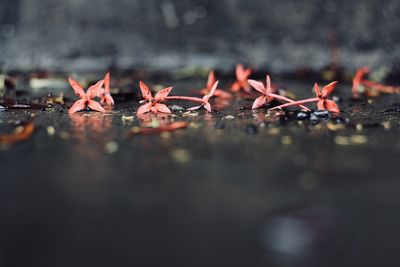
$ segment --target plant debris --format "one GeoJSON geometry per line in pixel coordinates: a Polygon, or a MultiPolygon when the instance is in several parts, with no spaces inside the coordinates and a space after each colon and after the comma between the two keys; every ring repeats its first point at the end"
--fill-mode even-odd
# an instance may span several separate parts
{"type": "Polygon", "coordinates": [[[10,145],[18,143],[24,141],[28,139],[33,135],[35,127],[35,125],[33,121],[28,121],[30,122],[21,123],[15,127],[15,128],[12,133],[8,133],[0,135],[0,144],[5,145],[10,145]]]}

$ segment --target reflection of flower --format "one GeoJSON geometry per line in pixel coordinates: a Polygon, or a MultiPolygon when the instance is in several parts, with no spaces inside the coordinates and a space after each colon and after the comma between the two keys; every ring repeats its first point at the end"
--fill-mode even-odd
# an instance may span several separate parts
{"type": "Polygon", "coordinates": [[[104,79],[98,82],[94,85],[90,86],[86,93],[84,91],[82,86],[76,81],[69,77],[69,82],[72,87],[74,90],[76,95],[80,97],[81,99],[77,101],[70,107],[69,112],[71,114],[72,114],[85,109],[87,107],[88,107],[93,110],[101,112],[106,112],[104,108],[101,105],[101,104],[93,100],[99,93],[104,83],[104,79]]]}
{"type": "Polygon", "coordinates": [[[86,134],[90,134],[94,133],[97,137],[104,138],[104,136],[98,134],[105,133],[109,131],[112,125],[112,121],[111,116],[104,115],[100,114],[83,114],[80,113],[76,114],[68,114],[73,124],[75,134],[78,139],[82,140],[86,140],[86,134]]]}

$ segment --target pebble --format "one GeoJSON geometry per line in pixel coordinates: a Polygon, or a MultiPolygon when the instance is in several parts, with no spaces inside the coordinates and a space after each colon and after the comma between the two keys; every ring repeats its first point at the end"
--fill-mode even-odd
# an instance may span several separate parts
{"type": "Polygon", "coordinates": [[[297,119],[300,120],[305,120],[309,118],[309,113],[305,112],[298,112],[297,115],[297,119]]]}
{"type": "Polygon", "coordinates": [[[232,120],[236,118],[235,117],[231,115],[226,116],[224,118],[228,120],[232,120]]]}
{"type": "Polygon", "coordinates": [[[248,126],[247,124],[246,131],[248,134],[252,134],[253,135],[258,133],[258,127],[256,125],[250,124],[248,126]]]}
{"type": "Polygon", "coordinates": [[[329,118],[330,116],[330,115],[329,111],[325,110],[317,110],[312,113],[319,118],[329,118]]]}
{"type": "Polygon", "coordinates": [[[169,107],[171,108],[170,109],[173,111],[185,111],[185,108],[182,107],[177,105],[173,105],[169,107]]]}
{"type": "Polygon", "coordinates": [[[48,126],[47,129],[47,134],[50,136],[54,136],[55,132],[55,128],[52,126],[48,126]]]}
{"type": "Polygon", "coordinates": [[[318,123],[319,122],[319,118],[314,114],[312,113],[310,116],[309,121],[310,119],[310,122],[314,123],[318,123]]]}
{"type": "Polygon", "coordinates": [[[0,112],[5,110],[5,108],[4,107],[0,105],[0,112]]]}

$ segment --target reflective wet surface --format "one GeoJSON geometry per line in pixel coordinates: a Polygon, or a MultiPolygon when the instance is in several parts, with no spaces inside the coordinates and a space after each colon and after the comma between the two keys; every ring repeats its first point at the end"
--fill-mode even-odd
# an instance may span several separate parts
{"type": "MultiPolygon", "coordinates": [[[[399,96],[383,96],[372,100],[352,101],[347,94],[350,85],[341,85],[337,92],[343,112],[340,116],[328,116],[324,113],[302,114],[290,112],[285,115],[269,114],[266,110],[250,111],[251,100],[232,100],[228,106],[221,104],[214,113],[175,111],[173,117],[135,116],[133,112],[138,106],[137,101],[118,102],[114,110],[105,115],[87,111],[68,116],[66,108],[28,109],[8,109],[0,113],[1,132],[8,131],[12,122],[34,119],[35,131],[31,137],[17,145],[1,145],[0,157],[0,266],[267,266],[398,266],[400,245],[398,226],[400,222],[398,187],[400,146],[399,131],[399,96]],[[187,129],[148,135],[130,135],[145,122],[156,127],[172,121],[188,121],[187,129]]],[[[300,96],[313,93],[307,84],[294,83],[288,87],[300,96]]],[[[181,86],[193,87],[191,82],[181,82],[181,86]]]]}

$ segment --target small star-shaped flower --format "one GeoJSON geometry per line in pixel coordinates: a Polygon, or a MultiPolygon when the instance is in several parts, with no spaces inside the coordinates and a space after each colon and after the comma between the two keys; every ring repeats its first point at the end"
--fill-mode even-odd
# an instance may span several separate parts
{"type": "MultiPolygon", "coordinates": [[[[253,80],[248,80],[248,83],[256,90],[262,94],[262,95],[255,100],[253,104],[252,109],[257,109],[263,106],[268,102],[270,102],[274,100],[274,99],[285,102],[295,102],[295,101],[287,97],[276,94],[276,88],[272,87],[272,85],[271,80],[269,75],[267,75],[266,78],[266,85],[265,85],[261,82],[253,80]]],[[[309,110],[307,107],[301,106],[301,108],[306,109],[304,110],[309,110]]]]}
{"type": "Polygon", "coordinates": [[[248,83],[248,79],[253,70],[249,69],[245,69],[243,65],[241,64],[237,64],[236,69],[236,76],[237,80],[233,85],[232,83],[231,90],[234,92],[239,92],[242,88],[246,93],[250,93],[251,89],[249,84],[248,83]]]}
{"type": "Polygon", "coordinates": [[[106,112],[106,111],[101,105],[101,104],[93,100],[99,93],[102,89],[103,83],[104,85],[104,80],[101,80],[94,85],[90,86],[86,93],[84,91],[82,86],[76,81],[69,77],[69,82],[73,89],[76,95],[80,97],[82,99],[77,100],[70,108],[68,112],[72,114],[85,109],[87,107],[88,107],[92,110],[102,112],[106,112]]]}
{"type": "Polygon", "coordinates": [[[197,106],[187,109],[192,111],[194,110],[201,109],[199,108],[204,107],[208,112],[212,112],[211,104],[209,103],[209,99],[214,96],[214,94],[218,86],[219,81],[216,81],[212,87],[209,93],[202,98],[203,102],[200,106],[197,106]]]}
{"type": "MultiPolygon", "coordinates": [[[[200,93],[204,95],[208,94],[211,90],[216,81],[215,74],[215,72],[214,71],[210,71],[209,76],[208,74],[207,86],[200,91],[200,93]]],[[[231,99],[232,97],[232,95],[230,93],[218,88],[215,91],[214,96],[221,99],[231,99]]]]}
{"type": "Polygon", "coordinates": [[[336,81],[324,86],[321,91],[317,83],[315,83],[314,89],[316,96],[315,98],[311,98],[292,102],[275,107],[270,109],[271,110],[279,109],[292,106],[305,104],[308,103],[317,102],[317,106],[319,110],[327,110],[334,113],[340,113],[340,110],[335,101],[327,99],[330,94],[331,94],[338,82],[336,81]]]}
{"type": "Polygon", "coordinates": [[[169,94],[171,91],[173,87],[171,87],[165,88],[160,91],[153,97],[151,92],[149,88],[144,82],[140,81],[140,88],[145,102],[147,102],[138,108],[137,113],[139,115],[144,114],[150,112],[171,114],[171,110],[162,102],[165,102],[166,98],[169,94]]]}

